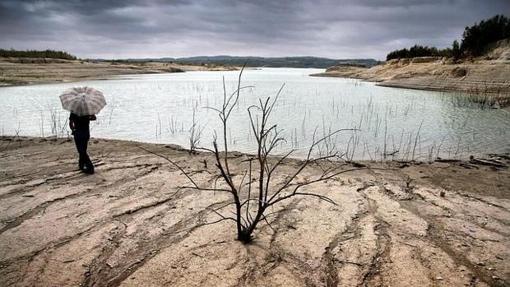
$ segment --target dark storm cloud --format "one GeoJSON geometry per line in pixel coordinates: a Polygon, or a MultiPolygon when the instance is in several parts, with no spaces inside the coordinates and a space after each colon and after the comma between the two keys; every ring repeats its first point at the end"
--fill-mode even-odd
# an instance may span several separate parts
{"type": "Polygon", "coordinates": [[[324,0],[278,1],[216,0],[134,1],[75,1],[28,1],[0,0],[0,47],[23,49],[64,49],[81,57],[150,57],[228,54],[239,55],[281,56],[286,55],[311,55],[337,58],[360,57],[370,57],[383,58],[388,51],[417,43],[445,47],[455,39],[459,39],[465,26],[497,14],[508,14],[510,10],[510,0],[454,0],[438,1],[393,0],[385,1],[374,0],[342,1],[324,0]]]}

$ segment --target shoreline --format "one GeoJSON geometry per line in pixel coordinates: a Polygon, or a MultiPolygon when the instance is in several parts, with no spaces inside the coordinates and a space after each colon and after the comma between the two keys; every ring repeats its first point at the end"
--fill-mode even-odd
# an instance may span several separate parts
{"type": "Polygon", "coordinates": [[[311,75],[317,77],[336,77],[357,79],[372,82],[379,86],[445,92],[456,92],[502,98],[505,105],[509,104],[505,100],[510,98],[510,66],[508,62],[484,60],[479,60],[472,62],[450,63],[443,59],[428,57],[421,58],[393,60],[370,68],[347,66],[336,66],[329,68],[325,72],[311,75]]]}
{"type": "MultiPolygon", "coordinates": [[[[253,244],[243,245],[235,239],[234,225],[226,221],[209,226],[218,217],[211,211],[230,199],[225,193],[199,192],[179,187],[189,183],[180,171],[155,155],[144,152],[139,146],[170,157],[192,173],[193,178],[202,184],[214,185],[217,174],[213,156],[207,153],[191,154],[175,146],[93,138],[90,142],[89,153],[96,166],[96,174],[88,176],[77,171],[77,158],[73,140],[65,139],[0,137],[0,268],[1,286],[49,285],[54,286],[159,286],[165,283],[176,286],[197,286],[206,282],[211,285],[290,286],[322,286],[332,278],[340,285],[364,285],[419,286],[432,285],[463,286],[474,282],[483,286],[504,286],[510,283],[510,242],[510,193],[510,156],[498,159],[504,166],[486,165],[485,161],[449,161],[428,163],[362,162],[366,167],[311,186],[306,190],[333,198],[337,206],[311,198],[298,197],[275,208],[268,221],[272,225],[260,224],[253,244]]],[[[233,180],[239,181],[246,164],[246,154],[232,153],[230,167],[237,174],[233,180]]],[[[299,160],[288,159],[273,179],[280,181],[299,166],[299,160]]],[[[319,167],[309,167],[302,173],[302,180],[320,175],[319,167]]],[[[342,168],[351,169],[353,165],[348,164],[342,168]]]]}
{"type": "MultiPolygon", "coordinates": [[[[462,156],[457,155],[450,157],[443,155],[429,160],[425,155],[415,157],[415,159],[406,159],[395,157],[388,155],[386,159],[381,158],[369,159],[370,158],[347,160],[343,159],[338,159],[339,162],[344,161],[355,165],[359,164],[382,163],[401,163],[424,164],[429,164],[435,162],[465,162],[470,160],[471,158],[484,160],[496,157],[509,157],[510,153],[506,151],[500,152],[472,152],[469,154],[462,156]]],[[[91,136],[90,140],[103,141],[123,142],[135,145],[152,145],[163,146],[177,150],[189,152],[189,148],[181,144],[146,140],[129,139],[121,138],[99,137],[91,136]]],[[[38,140],[47,142],[64,141],[73,141],[73,136],[54,136],[56,135],[43,136],[19,135],[5,134],[0,136],[0,141],[3,140],[14,142],[29,140],[38,140]]],[[[228,153],[237,156],[241,155],[246,156],[256,156],[256,149],[252,152],[246,151],[235,150],[230,149],[228,153]]],[[[297,161],[302,161],[306,154],[300,155],[295,153],[287,158],[297,161]]],[[[270,158],[278,158],[285,154],[285,151],[280,154],[273,154],[270,158]]],[[[503,108],[504,111],[510,112],[509,108],[503,108]]],[[[202,153],[199,151],[195,151],[195,153],[202,153]]]]}
{"type": "Polygon", "coordinates": [[[134,74],[113,74],[106,77],[97,76],[93,76],[81,78],[70,79],[66,80],[53,80],[24,83],[19,82],[14,84],[4,84],[0,83],[0,88],[9,87],[22,87],[26,86],[47,85],[58,84],[73,83],[77,83],[85,81],[101,81],[114,80],[118,76],[140,75],[151,74],[155,74],[172,73],[170,72],[143,72],[138,74],[132,73],[134,74]]]}
{"type": "MultiPolygon", "coordinates": [[[[0,70],[3,70],[3,76],[0,76],[0,87],[10,87],[65,83],[72,83],[93,80],[110,80],[117,76],[124,76],[140,74],[151,74],[174,73],[193,71],[229,71],[238,70],[239,67],[215,65],[198,66],[177,64],[169,62],[120,63],[112,62],[95,62],[74,60],[46,59],[34,59],[34,63],[27,59],[0,58],[0,70]]],[[[510,104],[505,100],[510,98],[510,82],[506,81],[501,82],[485,80],[475,84],[470,83],[468,78],[464,84],[457,78],[444,77],[444,73],[448,74],[457,68],[465,68],[463,64],[439,64],[441,72],[437,72],[438,62],[419,62],[413,64],[411,60],[402,59],[401,61],[394,61],[368,68],[357,66],[347,65],[328,68],[326,72],[308,75],[312,77],[336,77],[357,79],[376,83],[376,85],[385,87],[446,92],[481,93],[496,94],[504,99],[504,108],[510,108],[510,104]],[[406,60],[402,65],[402,60],[406,60]]],[[[510,78],[510,64],[498,64],[494,67],[503,67],[504,71],[502,77],[507,74],[510,78]]],[[[477,64],[467,65],[473,71],[477,64]]],[[[498,69],[495,74],[502,74],[498,69]]],[[[493,70],[494,64],[489,64],[493,70]]],[[[489,78],[489,74],[483,77],[489,78]]]]}
{"type": "Polygon", "coordinates": [[[203,65],[199,66],[178,64],[169,62],[155,62],[127,63],[87,61],[75,60],[16,58],[4,58],[0,57],[0,69],[2,73],[0,76],[0,87],[27,86],[31,85],[44,84],[65,83],[92,80],[108,80],[114,76],[142,74],[177,73],[191,71],[227,71],[238,70],[238,67],[231,66],[211,65],[203,65]]]}

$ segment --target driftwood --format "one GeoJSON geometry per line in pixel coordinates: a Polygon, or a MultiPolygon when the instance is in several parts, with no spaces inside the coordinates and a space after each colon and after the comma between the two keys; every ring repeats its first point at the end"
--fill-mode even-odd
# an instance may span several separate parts
{"type": "Polygon", "coordinates": [[[490,166],[498,168],[506,168],[509,166],[504,163],[503,162],[491,159],[476,159],[473,157],[471,157],[469,162],[473,164],[481,165],[490,166]]]}
{"type": "Polygon", "coordinates": [[[438,157],[435,160],[435,162],[450,163],[456,163],[461,161],[457,159],[445,159],[438,157]]]}
{"type": "Polygon", "coordinates": [[[490,157],[496,157],[501,159],[508,160],[510,161],[510,154],[506,153],[508,154],[489,154],[490,157]]]}

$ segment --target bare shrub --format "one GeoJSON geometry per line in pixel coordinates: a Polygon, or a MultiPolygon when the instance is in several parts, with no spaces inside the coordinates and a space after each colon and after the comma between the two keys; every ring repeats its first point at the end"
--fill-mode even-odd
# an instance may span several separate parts
{"type": "Polygon", "coordinates": [[[192,117],[192,124],[189,130],[189,143],[190,147],[189,152],[191,154],[195,153],[200,143],[201,138],[203,130],[203,127],[200,126],[196,119],[196,112],[197,106],[195,105],[193,106],[192,117]]]}
{"type": "Polygon", "coordinates": [[[228,155],[228,121],[232,111],[238,102],[241,90],[248,87],[241,87],[241,77],[244,70],[240,71],[237,88],[232,94],[227,95],[224,79],[223,84],[224,94],[223,103],[220,108],[210,108],[217,112],[222,124],[221,138],[222,144],[215,135],[212,143],[213,149],[200,148],[213,154],[218,173],[218,180],[223,181],[220,186],[209,187],[199,184],[192,178],[191,173],[166,156],[141,148],[163,158],[179,169],[187,178],[192,185],[184,187],[202,191],[213,191],[226,192],[231,195],[231,202],[211,211],[221,218],[213,223],[227,220],[235,223],[237,232],[237,239],[244,243],[250,243],[253,238],[253,233],[261,221],[269,223],[267,210],[272,207],[295,196],[305,196],[317,198],[332,204],[336,204],[332,199],[320,194],[303,191],[303,187],[330,179],[341,174],[358,169],[344,169],[345,165],[332,160],[339,159],[340,155],[332,149],[328,139],[342,130],[325,133],[319,138],[316,130],[313,135],[311,144],[307,151],[306,156],[292,172],[287,174],[281,180],[274,180],[286,160],[296,151],[292,150],[279,157],[270,156],[285,139],[276,124],[270,124],[270,117],[284,85],[280,89],[274,98],[259,99],[258,105],[250,106],[247,110],[250,120],[252,133],[256,140],[256,154],[249,156],[245,163],[244,171],[234,173],[231,169],[231,160],[228,155]],[[298,179],[305,169],[313,167],[320,171],[314,178],[298,179]],[[235,210],[232,216],[226,215],[225,208],[231,208],[233,204],[235,210]],[[315,151],[320,148],[321,154],[314,158],[315,151]]]}

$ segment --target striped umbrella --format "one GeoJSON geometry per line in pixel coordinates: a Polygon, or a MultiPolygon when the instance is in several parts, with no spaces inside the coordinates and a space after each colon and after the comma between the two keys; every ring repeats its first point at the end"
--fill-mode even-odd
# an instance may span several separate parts
{"type": "Polygon", "coordinates": [[[104,97],[103,93],[95,89],[88,87],[75,87],[65,91],[64,93],[60,95],[60,99],[62,104],[62,107],[67,110],[80,116],[93,115],[97,114],[106,104],[106,101],[104,97]]]}

